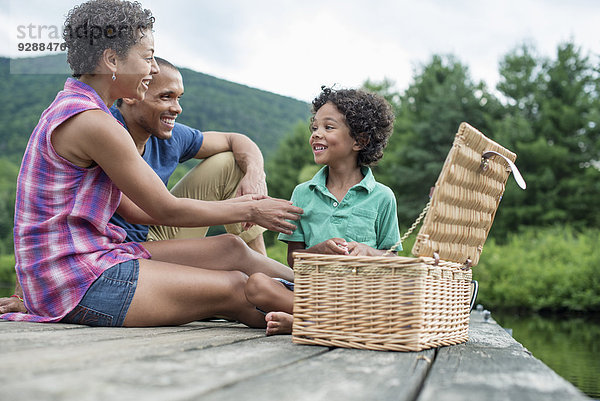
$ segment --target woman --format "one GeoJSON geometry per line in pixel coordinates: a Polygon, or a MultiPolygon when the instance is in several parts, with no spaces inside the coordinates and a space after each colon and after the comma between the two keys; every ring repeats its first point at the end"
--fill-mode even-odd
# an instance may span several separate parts
{"type": "Polygon", "coordinates": [[[290,269],[251,250],[235,236],[227,235],[196,240],[164,241],[149,243],[123,243],[125,231],[107,222],[115,211],[133,222],[179,226],[203,226],[245,221],[255,223],[272,230],[288,233],[295,227],[285,219],[297,220],[302,210],[283,200],[249,196],[221,202],[206,202],[173,197],[139,155],[129,135],[109,113],[107,106],[122,97],[142,99],[158,67],[153,57],[152,14],[137,3],[114,0],[91,0],[70,11],[65,22],[64,38],[68,48],[68,61],[77,79],[69,78],[51,106],[43,113],[26,149],[18,180],[15,220],[15,252],[17,276],[22,287],[28,314],[9,313],[1,316],[6,319],[46,322],[64,322],[106,326],[147,326],[180,324],[217,315],[240,321],[252,327],[265,327],[264,317],[245,299],[243,288],[249,274],[256,272],[292,279],[290,269]]]}

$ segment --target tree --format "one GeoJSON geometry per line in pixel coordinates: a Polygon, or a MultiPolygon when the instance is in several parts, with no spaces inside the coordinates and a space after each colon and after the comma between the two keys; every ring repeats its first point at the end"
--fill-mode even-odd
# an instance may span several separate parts
{"type": "Polygon", "coordinates": [[[398,199],[398,210],[400,226],[408,227],[412,223],[427,203],[430,189],[435,184],[445,158],[449,151],[459,124],[465,120],[485,133],[489,131],[489,119],[497,115],[500,110],[499,103],[487,90],[483,83],[474,84],[469,77],[468,69],[451,56],[441,56],[435,55],[430,63],[422,67],[416,74],[413,82],[400,98],[400,105],[397,112],[394,132],[380,164],[374,171],[378,179],[393,189],[398,199]]]}
{"type": "Polygon", "coordinates": [[[303,169],[315,166],[311,148],[309,144],[310,133],[307,122],[299,122],[295,127],[292,133],[282,140],[279,147],[267,162],[266,167],[267,183],[269,190],[269,195],[278,198],[289,199],[295,186],[301,182],[299,177],[306,178],[303,169]]]}
{"type": "Polygon", "coordinates": [[[19,167],[15,164],[5,158],[0,158],[0,254],[13,254],[13,229],[14,217],[15,199],[16,183],[19,167]]]}
{"type": "Polygon", "coordinates": [[[600,209],[597,205],[597,200],[600,195],[600,172],[595,164],[600,158],[599,132],[600,128],[600,108],[598,71],[594,68],[588,57],[582,55],[581,50],[570,42],[558,46],[556,60],[536,58],[532,47],[522,46],[505,56],[500,68],[501,78],[498,89],[506,99],[506,115],[494,126],[502,143],[518,154],[517,162],[528,183],[528,189],[521,193],[513,186],[509,185],[498,215],[498,222],[504,232],[518,230],[519,226],[529,225],[538,226],[571,223],[575,226],[600,226],[600,209]]]}

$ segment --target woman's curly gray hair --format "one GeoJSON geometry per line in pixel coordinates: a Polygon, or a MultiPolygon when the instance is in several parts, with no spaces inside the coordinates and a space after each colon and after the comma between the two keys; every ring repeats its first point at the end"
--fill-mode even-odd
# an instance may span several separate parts
{"type": "Polygon", "coordinates": [[[312,111],[313,117],[323,105],[330,102],[344,115],[346,124],[350,127],[350,134],[363,148],[359,151],[357,163],[360,167],[374,165],[383,157],[383,152],[392,133],[395,116],[389,103],[380,95],[362,90],[350,89],[334,89],[322,86],[322,92],[312,102],[312,111]]]}
{"type": "Polygon", "coordinates": [[[73,77],[79,77],[83,74],[92,74],[96,68],[103,52],[107,49],[113,49],[119,57],[125,57],[131,47],[138,42],[148,29],[152,30],[154,19],[150,10],[143,9],[141,3],[117,0],[90,0],[77,6],[70,10],[64,23],[63,36],[68,49],[67,60],[73,72],[73,77]]]}

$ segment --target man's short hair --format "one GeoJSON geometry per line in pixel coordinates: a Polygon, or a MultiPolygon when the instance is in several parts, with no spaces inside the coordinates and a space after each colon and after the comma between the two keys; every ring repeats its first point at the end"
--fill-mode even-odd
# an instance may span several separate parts
{"type": "MultiPolygon", "coordinates": [[[[156,61],[159,66],[159,68],[169,68],[179,72],[179,69],[174,65],[168,61],[162,58],[158,57],[154,57],[156,61]]],[[[120,98],[116,100],[116,105],[119,109],[124,101],[120,98]]]]}
{"type": "Polygon", "coordinates": [[[167,67],[165,68],[170,68],[176,71],[179,71],[177,67],[168,61],[164,59],[159,57],[155,57],[155,59],[160,68],[167,67]]]}

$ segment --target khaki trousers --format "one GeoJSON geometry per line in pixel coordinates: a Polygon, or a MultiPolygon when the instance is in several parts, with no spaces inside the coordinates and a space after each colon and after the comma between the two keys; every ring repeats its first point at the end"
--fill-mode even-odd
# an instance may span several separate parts
{"type": "MultiPolygon", "coordinates": [[[[174,196],[182,198],[189,198],[208,201],[226,200],[234,197],[240,181],[245,175],[237,165],[232,152],[222,152],[214,155],[204,160],[191,170],[172,188],[171,192],[174,196]]],[[[187,227],[149,226],[148,241],[205,237],[209,227],[187,227]]],[[[247,243],[253,241],[267,229],[256,225],[243,232],[241,223],[224,225],[227,232],[238,235],[247,243]]]]}

